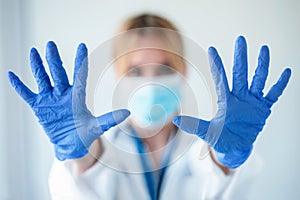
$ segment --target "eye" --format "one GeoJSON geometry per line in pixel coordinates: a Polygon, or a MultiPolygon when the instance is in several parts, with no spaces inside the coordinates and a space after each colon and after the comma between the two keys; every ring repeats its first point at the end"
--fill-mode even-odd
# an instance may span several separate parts
{"type": "Polygon", "coordinates": [[[135,67],[131,69],[127,72],[126,76],[134,77],[139,76],[143,75],[142,74],[142,72],[140,68],[139,67],[135,67]]]}
{"type": "Polygon", "coordinates": [[[174,73],[175,72],[174,69],[169,65],[171,64],[166,63],[161,65],[160,65],[159,69],[157,73],[159,75],[169,75],[174,73]]]}

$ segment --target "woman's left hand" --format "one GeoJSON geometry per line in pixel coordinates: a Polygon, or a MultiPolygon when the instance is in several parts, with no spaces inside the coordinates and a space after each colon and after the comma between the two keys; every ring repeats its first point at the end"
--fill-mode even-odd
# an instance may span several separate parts
{"type": "Polygon", "coordinates": [[[174,118],[173,123],[181,129],[189,133],[195,134],[214,148],[217,158],[222,164],[231,168],[236,168],[245,162],[251,153],[254,141],[262,130],[267,118],[270,114],[272,105],[278,100],[278,98],[283,92],[289,80],[291,73],[289,68],[285,69],[278,81],[272,87],[265,97],[262,91],[264,88],[266,79],[268,74],[269,62],[269,50],[267,46],[262,46],[258,59],[258,64],[250,88],[248,88],[248,76],[247,45],[244,37],[240,36],[236,40],[235,50],[233,72],[233,81],[232,90],[230,91],[224,68],[220,57],[215,48],[211,47],[208,50],[212,75],[216,86],[216,90],[218,98],[218,110],[216,115],[211,121],[207,121],[187,116],[178,116],[174,118]]]}

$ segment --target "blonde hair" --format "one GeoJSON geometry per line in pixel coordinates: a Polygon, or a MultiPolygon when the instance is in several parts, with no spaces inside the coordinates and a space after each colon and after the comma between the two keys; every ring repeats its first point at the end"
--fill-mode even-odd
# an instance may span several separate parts
{"type": "MultiPolygon", "coordinates": [[[[124,54],[128,53],[128,45],[131,50],[135,43],[136,39],[141,36],[152,37],[160,40],[161,47],[155,46],[151,48],[157,48],[166,52],[170,58],[172,63],[172,67],[183,74],[185,74],[186,69],[184,60],[183,59],[183,55],[184,51],[182,39],[180,35],[176,26],[172,23],[166,19],[160,16],[152,14],[141,14],[136,16],[129,18],[122,23],[118,30],[119,36],[114,42],[114,47],[113,51],[114,58],[117,58],[116,63],[117,73],[121,74],[126,73],[126,67],[124,64],[124,59],[126,59],[126,54],[124,57],[124,54]],[[132,38],[135,36],[134,40],[132,38]]],[[[149,48],[149,46],[145,47],[138,47],[141,48],[149,48]]]]}

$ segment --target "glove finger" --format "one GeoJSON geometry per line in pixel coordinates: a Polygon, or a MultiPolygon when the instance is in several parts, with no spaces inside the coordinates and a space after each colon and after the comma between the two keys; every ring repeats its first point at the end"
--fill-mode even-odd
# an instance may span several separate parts
{"type": "Polygon", "coordinates": [[[74,119],[76,124],[75,124],[77,131],[78,136],[82,143],[85,147],[90,147],[91,144],[100,136],[106,131],[110,129],[111,127],[115,126],[123,121],[128,117],[130,113],[128,110],[124,109],[119,109],[121,110],[117,110],[107,113],[96,118],[91,118],[93,119],[87,118],[86,119],[84,115],[79,116],[79,118],[75,117],[74,119]],[[85,120],[88,119],[88,121],[85,120]],[[84,124],[81,123],[84,122],[84,124]]]}
{"type": "Polygon", "coordinates": [[[10,82],[12,86],[19,95],[32,107],[33,104],[36,96],[36,94],[34,93],[25,85],[23,83],[13,72],[8,72],[8,76],[9,82],[10,82]]]}
{"type": "Polygon", "coordinates": [[[278,81],[272,87],[268,93],[265,98],[270,106],[272,106],[278,99],[278,98],[283,92],[287,85],[291,75],[291,69],[288,68],[284,70],[284,71],[281,75],[278,81]]]}
{"type": "Polygon", "coordinates": [[[251,84],[250,91],[254,96],[259,97],[257,98],[263,97],[263,92],[262,92],[265,86],[265,84],[268,74],[269,62],[270,58],[269,54],[269,50],[267,46],[262,46],[262,48],[261,48],[258,60],[258,65],[255,71],[255,75],[254,76],[251,84]]]}
{"type": "Polygon", "coordinates": [[[244,95],[248,89],[248,79],[247,81],[248,71],[247,52],[247,46],[245,38],[241,36],[237,38],[235,46],[234,58],[233,75],[233,83],[232,90],[233,94],[237,95],[238,96],[244,96],[244,95]]]}
{"type": "Polygon", "coordinates": [[[85,44],[81,43],[80,45],[79,43],[77,50],[75,59],[74,76],[74,81],[76,80],[78,73],[86,80],[87,76],[87,70],[88,66],[87,57],[88,53],[87,48],[85,44]],[[80,74],[79,72],[80,69],[80,74]]]}
{"type": "Polygon", "coordinates": [[[211,72],[215,83],[216,89],[216,94],[217,92],[219,102],[224,102],[226,101],[226,97],[229,92],[229,88],[227,79],[225,71],[220,57],[218,54],[216,49],[212,47],[211,46],[208,50],[210,66],[211,68],[211,72]]]}
{"type": "Polygon", "coordinates": [[[51,75],[54,82],[55,90],[56,88],[59,92],[63,92],[68,86],[69,88],[69,83],[67,75],[65,70],[62,65],[62,63],[57,47],[54,42],[51,41],[47,43],[46,52],[46,57],[50,70],[51,75]]]}
{"type": "Polygon", "coordinates": [[[75,60],[74,76],[73,93],[74,100],[75,100],[83,107],[81,108],[85,108],[86,87],[87,78],[88,74],[88,66],[87,53],[87,49],[85,45],[84,44],[80,44],[78,47],[75,60]]]}
{"type": "Polygon", "coordinates": [[[201,139],[205,139],[206,135],[209,125],[210,122],[196,118],[188,116],[176,116],[173,120],[173,124],[175,125],[182,130],[188,133],[194,134],[201,138],[201,139]]]}
{"type": "Polygon", "coordinates": [[[105,114],[98,117],[97,116],[97,120],[101,128],[102,132],[103,133],[112,127],[117,125],[118,124],[122,122],[130,115],[130,111],[126,109],[119,109],[105,114]]]}
{"type": "Polygon", "coordinates": [[[46,72],[41,58],[38,52],[35,48],[32,48],[30,54],[30,59],[32,72],[37,82],[38,86],[39,93],[45,93],[49,92],[52,88],[50,80],[46,72]]]}

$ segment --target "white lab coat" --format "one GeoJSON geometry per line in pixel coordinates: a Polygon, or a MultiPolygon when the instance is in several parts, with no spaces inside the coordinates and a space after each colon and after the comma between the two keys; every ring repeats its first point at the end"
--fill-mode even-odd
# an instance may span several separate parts
{"type": "MultiPolygon", "coordinates": [[[[65,199],[69,200],[81,200],[85,199],[90,200],[117,200],[121,199],[132,200],[150,200],[145,179],[142,172],[141,162],[134,143],[131,137],[126,134],[122,134],[117,127],[101,136],[105,151],[100,160],[82,175],[77,178],[74,174],[73,165],[67,161],[63,162],[55,160],[49,176],[49,186],[52,199],[57,200],[65,199]]],[[[253,176],[257,174],[261,162],[251,156],[246,163],[236,170],[232,170],[231,174],[226,176],[223,172],[213,161],[209,155],[202,159],[198,159],[203,142],[195,136],[192,136],[180,131],[172,143],[175,147],[172,151],[171,163],[168,167],[164,176],[159,200],[163,200],[170,199],[174,200],[219,199],[242,200],[247,199],[247,193],[253,179],[253,176]]]]}

